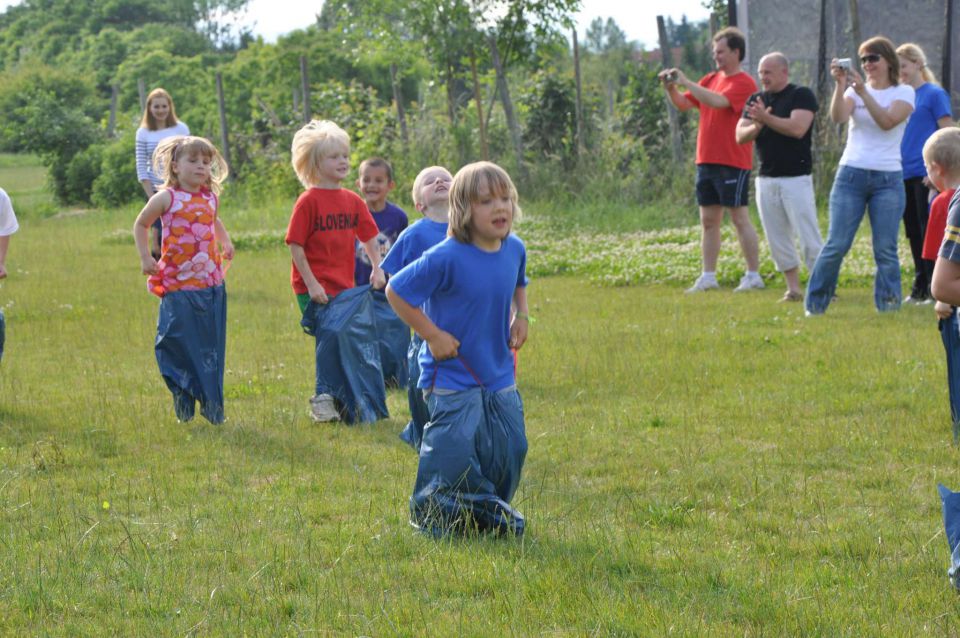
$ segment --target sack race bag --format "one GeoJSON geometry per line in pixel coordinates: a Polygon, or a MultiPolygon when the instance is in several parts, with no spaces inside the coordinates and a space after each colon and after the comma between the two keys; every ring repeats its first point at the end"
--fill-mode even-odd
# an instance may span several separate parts
{"type": "Polygon", "coordinates": [[[193,418],[197,401],[201,406],[201,415],[215,425],[224,421],[224,402],[223,387],[225,356],[226,314],[226,294],[224,284],[200,290],[181,290],[168,293],[161,298],[155,347],[156,359],[162,376],[173,397],[177,419],[186,422],[193,418]]]}
{"type": "Polygon", "coordinates": [[[527,450],[522,402],[516,387],[511,387],[493,393],[479,387],[458,391],[433,390],[427,399],[431,417],[424,430],[415,487],[410,501],[411,523],[420,530],[435,536],[443,536],[450,533],[489,532],[521,536],[525,526],[524,516],[508,505],[518,486],[527,450]]]}
{"type": "Polygon", "coordinates": [[[419,454],[424,428],[429,419],[429,410],[423,397],[423,391],[417,387],[421,371],[419,363],[419,355],[421,347],[426,347],[420,336],[415,333],[411,339],[407,354],[408,378],[408,386],[407,390],[408,402],[411,418],[399,435],[400,439],[412,447],[419,454]]]}
{"type": "Polygon", "coordinates": [[[305,333],[316,338],[316,395],[329,394],[335,398],[344,423],[372,422],[389,416],[386,404],[386,395],[380,361],[380,352],[370,286],[366,285],[342,291],[326,304],[318,304],[312,301],[307,305],[300,323],[305,333]]]}
{"type": "Polygon", "coordinates": [[[374,312],[376,319],[376,330],[379,341],[381,369],[385,384],[397,387],[406,387],[408,382],[407,354],[410,341],[410,328],[395,313],[387,300],[385,293],[380,290],[372,290],[374,312]]]}

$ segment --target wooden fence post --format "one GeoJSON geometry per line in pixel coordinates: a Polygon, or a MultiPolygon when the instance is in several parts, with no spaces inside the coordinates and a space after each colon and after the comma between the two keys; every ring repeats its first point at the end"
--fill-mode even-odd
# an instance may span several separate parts
{"type": "Polygon", "coordinates": [[[390,68],[391,79],[393,95],[396,106],[398,120],[400,129],[401,138],[406,148],[409,142],[407,124],[402,99],[401,89],[398,77],[398,68],[395,63],[391,63],[390,68]]]}
{"type": "Polygon", "coordinates": [[[471,46],[470,57],[472,78],[474,90],[474,100],[476,104],[478,116],[478,123],[481,147],[481,156],[483,160],[489,160],[489,150],[487,142],[482,100],[478,75],[475,51],[471,46]]]}
{"type": "Polygon", "coordinates": [[[941,82],[944,89],[952,97],[951,89],[952,83],[952,59],[954,30],[953,25],[954,19],[953,0],[945,0],[945,26],[942,53],[941,82]]]}
{"type": "Polygon", "coordinates": [[[145,84],[143,78],[138,78],[137,82],[138,84],[138,90],[141,113],[145,110],[146,106],[146,97],[145,84]]]}
{"type": "MultiPolygon", "coordinates": [[[[226,161],[228,166],[232,167],[232,160],[229,143],[226,112],[221,72],[216,72],[216,85],[218,101],[222,152],[223,156],[226,161]]],[[[233,176],[231,170],[231,178],[233,176]]]]}
{"type": "Polygon", "coordinates": [[[107,131],[107,137],[113,137],[115,128],[119,87],[115,82],[111,87],[110,110],[107,131]]]}
{"type": "Polygon", "coordinates": [[[301,93],[302,98],[303,114],[302,118],[304,123],[309,122],[312,118],[312,114],[310,104],[310,99],[308,73],[307,61],[305,56],[300,56],[301,93]]]}
{"type": "MultiPolygon", "coordinates": [[[[673,161],[676,163],[682,162],[682,143],[679,124],[679,115],[676,108],[672,105],[669,95],[665,94],[665,107],[667,111],[671,140],[671,145],[673,161]]],[[[673,68],[672,52],[669,45],[663,16],[657,15],[657,23],[661,54],[661,61],[664,69],[673,68]]]]}
{"type": "Polygon", "coordinates": [[[575,106],[576,128],[576,137],[575,142],[577,155],[581,156],[583,145],[583,115],[582,92],[578,34],[576,28],[573,31],[573,47],[576,97],[575,106]]]}

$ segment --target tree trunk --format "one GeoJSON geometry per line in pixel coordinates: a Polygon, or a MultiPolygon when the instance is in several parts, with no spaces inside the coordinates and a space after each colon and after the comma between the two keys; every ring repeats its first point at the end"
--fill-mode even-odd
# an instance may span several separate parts
{"type": "Polygon", "coordinates": [[[576,126],[576,153],[578,157],[581,155],[583,144],[583,113],[580,61],[577,29],[573,29],[573,47],[575,76],[576,98],[575,106],[576,126]]]}
{"type": "Polygon", "coordinates": [[[501,62],[495,34],[491,33],[488,38],[491,51],[491,58],[495,69],[498,89],[514,148],[518,170],[522,177],[526,178],[527,173],[523,158],[523,150],[521,130],[513,108],[506,77],[501,62]]]}
{"type": "Polygon", "coordinates": [[[408,143],[408,133],[405,112],[403,107],[400,86],[397,76],[397,65],[393,62],[390,66],[390,70],[393,93],[394,100],[396,104],[397,115],[401,134],[401,139],[406,147],[408,143]]]}
{"type": "Polygon", "coordinates": [[[486,136],[486,130],[478,75],[476,57],[474,49],[471,47],[470,59],[471,63],[472,78],[474,87],[474,99],[476,103],[478,118],[478,123],[481,147],[481,156],[483,160],[489,160],[489,151],[486,136]]]}
{"type": "MultiPolygon", "coordinates": [[[[215,76],[218,102],[219,119],[220,121],[222,154],[228,166],[232,168],[232,158],[229,144],[228,129],[222,78],[221,72],[217,72],[215,76]]],[[[230,178],[232,179],[233,175],[231,170],[230,178]]]]}
{"type": "MultiPolygon", "coordinates": [[[[664,91],[665,101],[665,107],[667,111],[671,140],[672,157],[675,163],[679,163],[682,159],[682,144],[680,132],[679,117],[677,110],[673,105],[668,95],[664,91]]],[[[657,15],[657,20],[659,40],[661,52],[662,64],[664,69],[673,67],[672,53],[669,45],[663,16],[657,15]]]]}

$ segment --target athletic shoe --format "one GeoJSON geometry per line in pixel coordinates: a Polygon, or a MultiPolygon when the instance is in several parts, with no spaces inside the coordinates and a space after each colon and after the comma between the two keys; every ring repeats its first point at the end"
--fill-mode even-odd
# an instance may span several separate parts
{"type": "Polygon", "coordinates": [[[911,295],[904,299],[904,304],[909,304],[924,305],[932,303],[932,298],[927,295],[917,294],[915,295],[911,295]]]}
{"type": "Polygon", "coordinates": [[[745,274],[741,279],[739,285],[734,290],[734,292],[741,292],[764,289],[765,287],[763,280],[758,274],[745,274]]]}
{"type": "Polygon", "coordinates": [[[325,422],[340,421],[340,416],[332,396],[327,394],[313,396],[310,400],[310,410],[312,419],[316,422],[325,422]]]}
{"type": "Polygon", "coordinates": [[[697,279],[692,287],[688,288],[685,292],[689,294],[705,292],[712,289],[719,289],[718,282],[714,279],[707,279],[702,275],[697,278],[697,279]]]}

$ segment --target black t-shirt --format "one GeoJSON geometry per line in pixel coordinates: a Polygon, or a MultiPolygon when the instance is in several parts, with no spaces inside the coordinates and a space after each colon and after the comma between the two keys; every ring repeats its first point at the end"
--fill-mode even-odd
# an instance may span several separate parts
{"type": "MultiPolygon", "coordinates": [[[[781,134],[766,125],[761,131],[755,141],[757,151],[760,161],[759,175],[767,177],[786,177],[807,175],[812,172],[811,142],[813,123],[803,137],[799,139],[781,134]]],[[[789,84],[780,93],[760,92],[756,93],[747,100],[748,106],[760,96],[767,107],[772,107],[772,114],[778,117],[789,118],[793,109],[810,110],[815,113],[818,109],[816,98],[810,89],[789,84]]],[[[751,119],[745,110],[743,114],[744,118],[751,119]]]]}

